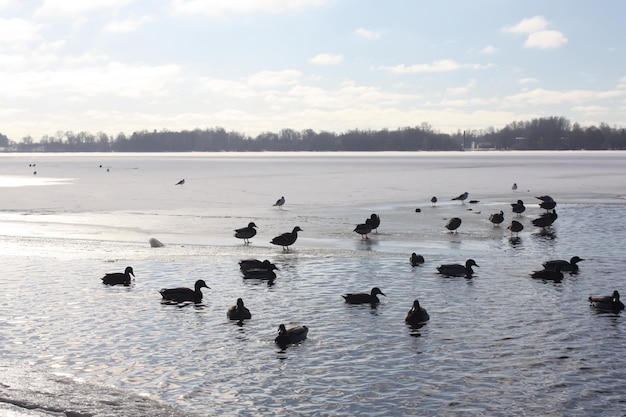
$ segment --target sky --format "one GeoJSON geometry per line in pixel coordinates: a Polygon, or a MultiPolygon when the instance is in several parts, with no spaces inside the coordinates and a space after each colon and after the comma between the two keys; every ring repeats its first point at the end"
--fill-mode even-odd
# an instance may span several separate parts
{"type": "Polygon", "coordinates": [[[192,130],[218,127],[252,136],[284,129],[343,132],[355,129],[394,129],[427,125],[442,133],[477,130],[500,129],[510,123],[544,117],[564,117],[584,127],[603,123],[619,128],[626,126],[626,2],[618,0],[595,2],[579,0],[88,0],[0,0],[0,132],[16,143],[29,136],[35,140],[67,131],[116,134],[145,130],[192,130]]]}

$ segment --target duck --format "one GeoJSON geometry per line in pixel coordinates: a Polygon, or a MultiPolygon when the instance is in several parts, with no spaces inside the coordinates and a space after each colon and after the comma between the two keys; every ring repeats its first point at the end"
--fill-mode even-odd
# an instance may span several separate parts
{"type": "Polygon", "coordinates": [[[370,218],[366,219],[365,224],[371,226],[371,229],[376,231],[376,234],[381,221],[379,216],[377,214],[373,213],[374,214],[371,214],[370,218]]]}
{"type": "Polygon", "coordinates": [[[434,197],[431,197],[430,201],[431,201],[432,206],[435,206],[438,201],[437,197],[436,196],[432,196],[434,197]]]}
{"type": "Polygon", "coordinates": [[[451,199],[452,200],[459,200],[463,203],[468,197],[469,196],[468,192],[465,192],[456,197],[451,199]]]}
{"type": "Polygon", "coordinates": [[[578,262],[585,260],[577,256],[573,256],[570,261],[562,260],[552,260],[544,262],[543,265],[545,269],[554,269],[558,266],[560,271],[577,272],[579,269],[578,262]]]}
{"type": "Polygon", "coordinates": [[[376,295],[380,295],[387,296],[377,287],[373,287],[370,293],[349,293],[342,296],[347,304],[368,304],[375,305],[379,303],[380,301],[376,295]]]}
{"type": "Polygon", "coordinates": [[[548,269],[544,268],[543,270],[534,271],[531,275],[532,278],[552,281],[557,282],[561,282],[563,278],[563,274],[558,266],[554,267],[556,268],[548,269]]]}
{"type": "Polygon", "coordinates": [[[489,221],[491,222],[496,226],[500,225],[504,220],[504,214],[502,210],[498,213],[492,213],[489,217],[489,221]]]}
{"type": "Polygon", "coordinates": [[[512,220],[510,225],[506,228],[511,231],[511,237],[514,233],[517,236],[524,228],[523,224],[518,221],[514,220],[512,220]]]}
{"type": "Polygon", "coordinates": [[[297,231],[304,231],[298,226],[293,228],[292,232],[287,232],[273,238],[270,243],[283,247],[283,250],[288,250],[288,247],[294,244],[298,237],[297,231]]]}
{"type": "Polygon", "coordinates": [[[273,264],[266,269],[248,269],[243,272],[244,279],[255,279],[268,280],[272,281],[277,278],[274,270],[280,270],[277,266],[273,264]]]}
{"type": "Polygon", "coordinates": [[[410,262],[412,266],[417,266],[423,264],[425,261],[424,257],[421,255],[419,255],[414,252],[414,253],[411,254],[410,258],[410,262]]]}
{"type": "Polygon", "coordinates": [[[249,239],[255,236],[257,232],[255,228],[257,227],[255,223],[254,222],[250,222],[246,227],[235,229],[235,234],[233,235],[237,238],[242,239],[244,240],[244,244],[246,245],[250,243],[249,239]]]}
{"type": "Polygon", "coordinates": [[[285,203],[285,198],[286,197],[282,196],[272,205],[280,208],[278,209],[282,209],[282,207],[285,203]]]}
{"type": "Polygon", "coordinates": [[[471,278],[474,272],[472,266],[479,267],[473,259],[466,259],[465,265],[459,264],[444,264],[437,267],[438,272],[443,275],[450,276],[464,276],[468,278],[471,278]]]}
{"type": "MultiPolygon", "coordinates": [[[[243,273],[249,270],[268,270],[272,267],[277,266],[271,262],[267,259],[262,261],[258,259],[244,259],[239,262],[240,269],[243,273]]],[[[277,269],[279,268],[274,268],[277,269]]]]}
{"type": "Polygon", "coordinates": [[[185,183],[185,179],[182,179],[175,184],[176,185],[184,185],[185,183]]]}
{"type": "Polygon", "coordinates": [[[523,201],[524,200],[518,199],[516,203],[511,203],[512,208],[512,212],[516,213],[519,217],[526,209],[526,208],[523,201]]]}
{"type": "Polygon", "coordinates": [[[545,228],[551,226],[558,217],[556,210],[552,210],[554,211],[543,214],[539,217],[533,220],[532,219],[532,224],[537,227],[540,227],[545,230],[545,228]]]}
{"type": "Polygon", "coordinates": [[[284,324],[280,324],[278,330],[278,335],[275,339],[275,343],[282,347],[285,347],[290,344],[295,344],[300,342],[306,339],[309,331],[308,327],[306,325],[294,327],[287,329],[284,324]]]}
{"type": "Polygon", "coordinates": [[[204,280],[200,279],[195,282],[194,290],[184,287],[173,288],[167,289],[162,289],[159,291],[162,296],[164,300],[173,301],[180,303],[188,301],[199,303],[202,301],[203,295],[200,288],[211,288],[206,285],[204,280]]]}
{"type": "Polygon", "coordinates": [[[512,188],[511,186],[512,191],[516,191],[518,188],[518,187],[517,183],[513,183],[512,188]]]}
{"type": "Polygon", "coordinates": [[[460,226],[462,222],[461,218],[455,217],[449,219],[445,226],[446,228],[452,232],[456,232],[456,231],[460,226]]]}
{"type": "Polygon", "coordinates": [[[412,307],[407,313],[405,318],[405,322],[411,325],[415,325],[423,323],[429,321],[430,317],[426,309],[420,306],[419,300],[415,299],[412,307]]]}
{"type": "Polygon", "coordinates": [[[591,305],[599,310],[615,312],[616,313],[624,309],[624,304],[620,300],[619,292],[616,290],[609,296],[590,296],[589,299],[591,305]]]}
{"type": "Polygon", "coordinates": [[[369,239],[367,235],[372,232],[372,226],[366,223],[362,223],[364,224],[358,224],[353,231],[361,235],[362,239],[369,239]]]}
{"type": "Polygon", "coordinates": [[[132,267],[128,265],[123,273],[107,273],[102,279],[103,284],[110,285],[123,285],[128,286],[131,282],[131,274],[134,278],[134,272],[132,267]]]}
{"type": "Polygon", "coordinates": [[[538,206],[548,211],[551,210],[552,210],[556,207],[557,203],[553,200],[549,201],[542,201],[538,206]]]}
{"type": "Polygon", "coordinates": [[[227,311],[227,318],[231,320],[235,320],[242,321],[247,319],[251,319],[251,314],[248,308],[245,307],[242,298],[238,298],[235,305],[231,306],[227,311]]]}

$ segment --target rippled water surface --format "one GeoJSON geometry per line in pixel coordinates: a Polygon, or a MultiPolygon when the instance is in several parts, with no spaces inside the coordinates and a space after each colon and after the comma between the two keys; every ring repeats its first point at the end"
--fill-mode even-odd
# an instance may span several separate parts
{"type": "Polygon", "coordinates": [[[0,404],[25,404],[31,392],[53,391],[62,375],[71,387],[90,387],[79,392],[96,405],[50,404],[48,399],[33,400],[42,410],[82,409],[96,415],[279,415],[465,415],[626,416],[625,327],[623,314],[601,313],[589,308],[587,296],[624,292],[624,222],[626,153],[489,153],[365,154],[0,155],[0,257],[4,273],[0,285],[0,365],[7,371],[0,378],[0,404]],[[558,283],[533,280],[529,275],[548,259],[568,259],[575,254],[583,258],[579,272],[558,283]],[[203,304],[178,306],[161,304],[160,287],[192,286],[197,278],[208,283],[203,304]],[[251,257],[272,260],[280,269],[275,284],[242,278],[237,261],[251,257]],[[546,194],[557,200],[558,219],[547,234],[530,223],[542,212],[534,196],[546,194]],[[273,342],[280,324],[309,326],[309,338],[302,343],[282,350],[273,342]],[[442,263],[464,262],[469,257],[479,264],[474,279],[441,277],[435,268],[442,263]],[[345,305],[341,294],[368,290],[377,285],[386,295],[378,307],[345,305]],[[131,264],[137,277],[130,287],[106,287],[99,281],[104,273],[122,270],[131,264]],[[429,311],[431,321],[420,328],[407,327],[403,319],[415,298],[429,311]],[[226,309],[241,296],[253,315],[243,326],[226,320],[226,309]],[[269,244],[269,239],[298,225],[304,230],[290,252],[269,244]],[[373,212],[381,215],[381,227],[366,241],[351,230],[373,212]],[[248,247],[232,236],[232,230],[254,220],[259,230],[248,247]],[[20,376],[20,388],[7,376],[12,368],[32,376],[32,388],[20,376]],[[513,217],[509,203],[523,198],[528,208],[521,218],[513,217]],[[458,233],[449,233],[443,225],[453,215],[464,219],[458,233]],[[526,226],[516,239],[505,227],[515,218],[526,226]],[[413,251],[427,258],[423,266],[411,267],[407,259],[413,251]],[[487,218],[501,209],[505,214],[504,224],[495,228],[487,218]],[[449,200],[466,190],[477,204],[449,200]],[[271,205],[283,194],[287,201],[282,211],[271,205]],[[148,238],[160,239],[166,246],[151,249],[148,238]],[[35,161],[39,183],[28,183],[35,161]],[[432,207],[430,196],[437,195],[440,203],[432,207]],[[183,187],[173,185],[181,178],[187,179],[183,187]],[[158,401],[148,407],[142,399],[158,401]]]}

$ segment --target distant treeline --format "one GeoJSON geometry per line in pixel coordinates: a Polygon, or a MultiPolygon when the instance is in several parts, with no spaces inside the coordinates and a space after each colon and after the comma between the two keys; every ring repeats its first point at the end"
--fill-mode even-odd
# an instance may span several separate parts
{"type": "Polygon", "coordinates": [[[626,149],[626,134],[623,128],[613,128],[603,123],[599,126],[582,127],[562,117],[550,117],[511,123],[499,130],[493,128],[477,131],[459,131],[453,134],[445,134],[434,131],[429,124],[423,123],[417,127],[407,127],[394,130],[363,130],[357,129],[342,133],[336,133],[324,131],[283,129],[278,133],[262,133],[253,138],[237,132],[228,132],[221,127],[179,131],[138,131],[129,136],[121,132],[114,137],[102,132],[94,134],[87,132],[59,132],[54,136],[43,136],[38,142],[28,135],[19,142],[13,142],[0,133],[0,147],[7,151],[30,152],[210,152],[229,151],[235,152],[258,151],[435,151],[460,150],[470,148],[506,150],[607,150],[626,149]]]}

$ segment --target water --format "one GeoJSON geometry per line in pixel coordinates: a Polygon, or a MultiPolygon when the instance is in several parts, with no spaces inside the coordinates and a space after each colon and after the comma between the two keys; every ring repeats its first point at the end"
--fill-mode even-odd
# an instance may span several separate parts
{"type": "Polygon", "coordinates": [[[46,154],[0,155],[0,254],[5,277],[0,282],[0,367],[0,412],[9,415],[63,415],[69,411],[88,415],[422,415],[455,416],[467,415],[624,416],[626,397],[624,314],[597,313],[588,306],[587,297],[623,289],[623,212],[626,196],[623,152],[478,152],[470,153],[292,154],[46,154]],[[568,259],[575,254],[583,258],[580,273],[555,283],[533,280],[528,275],[548,259],[568,259]],[[158,288],[191,285],[201,277],[210,286],[201,305],[175,306],[161,304],[158,288]],[[280,268],[275,285],[242,279],[237,262],[250,257],[272,260],[280,268]],[[550,194],[557,200],[559,217],[549,234],[542,234],[530,222],[542,212],[533,196],[550,194]],[[273,343],[279,324],[309,326],[309,339],[283,351],[273,343]],[[472,257],[480,266],[474,279],[440,277],[435,266],[472,257]],[[379,308],[345,305],[341,293],[370,290],[375,285],[386,293],[379,308]],[[121,271],[131,264],[137,277],[131,287],[103,287],[99,278],[106,272],[121,271]],[[416,297],[428,311],[432,321],[417,330],[406,326],[402,319],[416,297]],[[528,207],[520,220],[526,228],[513,240],[505,227],[514,218],[509,205],[521,197],[528,207]],[[304,230],[289,253],[268,243],[272,237],[297,225],[304,230]],[[351,230],[373,212],[381,215],[381,228],[365,242],[351,230]],[[226,320],[226,309],[242,296],[253,317],[241,326],[226,320]],[[249,247],[232,236],[233,230],[253,220],[260,228],[249,247]],[[448,233],[443,226],[452,215],[464,219],[457,234],[448,233]],[[488,221],[489,213],[504,210],[506,223],[496,228],[488,221]],[[422,267],[410,267],[409,253],[421,253],[427,260],[422,267]],[[478,204],[449,201],[465,190],[478,204]],[[283,194],[287,201],[282,211],[271,205],[283,194]],[[147,240],[154,236],[166,246],[152,249],[147,240]],[[440,197],[437,206],[431,208],[432,195],[440,197]],[[185,177],[185,186],[173,185],[185,177]]]}

